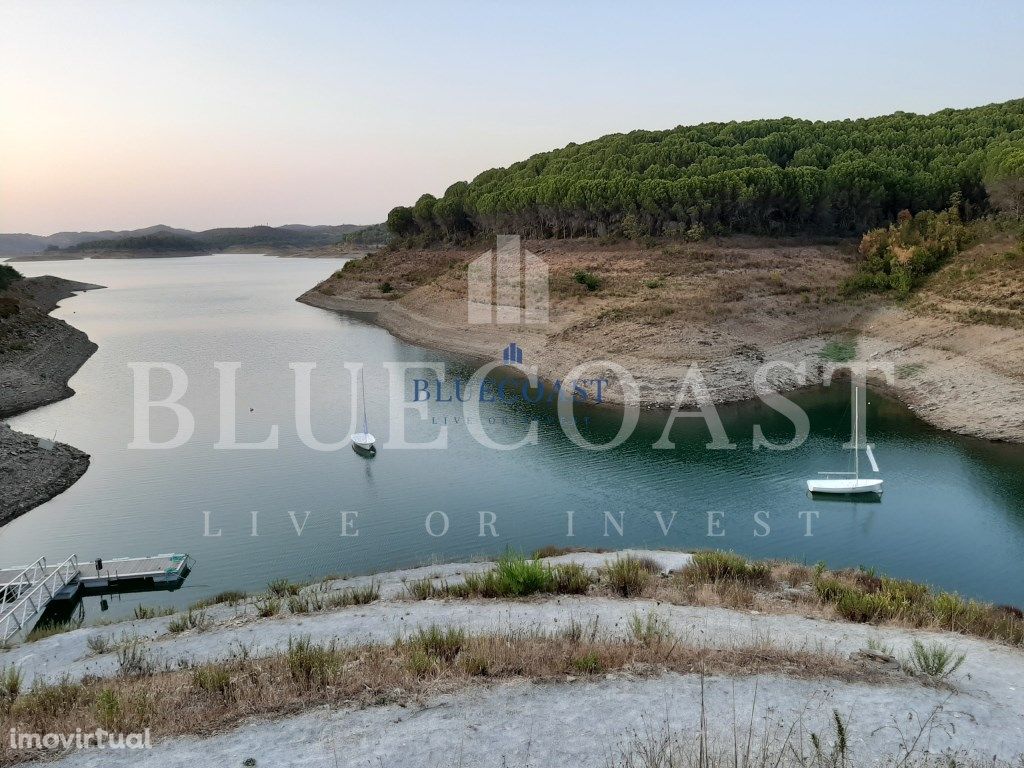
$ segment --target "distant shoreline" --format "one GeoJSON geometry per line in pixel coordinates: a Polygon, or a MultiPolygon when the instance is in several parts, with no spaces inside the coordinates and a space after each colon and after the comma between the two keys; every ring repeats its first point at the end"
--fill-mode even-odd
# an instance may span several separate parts
{"type": "MultiPolygon", "coordinates": [[[[556,380],[580,362],[610,360],[621,364],[638,379],[642,407],[672,408],[689,364],[698,363],[714,404],[739,402],[756,397],[755,372],[767,360],[807,366],[804,380],[781,368],[772,370],[771,389],[784,393],[821,383],[829,348],[839,339],[849,339],[857,359],[893,365],[895,381],[872,377],[871,384],[899,399],[924,421],[943,430],[989,440],[1024,444],[1024,425],[1017,416],[1024,398],[1024,380],[993,365],[987,355],[1024,346],[1024,335],[1018,331],[915,315],[897,304],[792,301],[780,306],[778,296],[748,297],[762,286],[785,278],[764,266],[726,302],[707,299],[688,323],[673,322],[693,298],[685,293],[657,295],[661,285],[634,307],[613,304],[619,297],[576,291],[565,275],[597,263],[606,274],[623,274],[620,285],[632,286],[650,278],[649,271],[671,267],[635,246],[604,246],[592,241],[527,244],[545,257],[553,270],[552,284],[568,295],[554,299],[548,326],[467,324],[463,264],[480,254],[475,250],[411,251],[384,252],[311,288],[296,300],[320,308],[363,317],[409,343],[480,361],[494,360],[509,341],[515,341],[544,380],[556,380]],[[739,307],[731,332],[715,314],[721,306],[739,307]],[[380,293],[384,279],[393,285],[392,293],[380,293]]],[[[702,269],[711,258],[726,266],[726,277],[713,285],[714,297],[736,280],[736,262],[776,259],[781,265],[815,257],[834,269],[842,269],[842,259],[823,249],[779,243],[776,248],[737,238],[716,243],[702,243],[671,257],[683,263],[695,258],[702,269]]],[[[608,402],[622,401],[612,388],[608,402]]],[[[691,397],[682,406],[695,407],[691,397]]],[[[695,280],[708,283],[702,273],[695,280]]]]}
{"type": "Polygon", "coordinates": [[[259,255],[280,258],[307,258],[311,259],[356,258],[366,255],[370,248],[353,246],[341,248],[333,246],[270,248],[232,246],[226,249],[205,252],[193,251],[174,251],[162,252],[88,250],[76,251],[54,251],[24,254],[0,255],[0,262],[12,263],[58,261],[71,261],[92,259],[99,260],[150,259],[171,258],[198,257],[222,254],[242,254],[259,255]]]}

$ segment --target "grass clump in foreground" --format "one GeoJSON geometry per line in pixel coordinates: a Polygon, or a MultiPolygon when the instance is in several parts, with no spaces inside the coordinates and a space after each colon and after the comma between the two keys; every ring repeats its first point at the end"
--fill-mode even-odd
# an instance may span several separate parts
{"type": "MultiPolygon", "coordinates": [[[[908,736],[900,746],[884,754],[862,755],[857,752],[857,745],[868,741],[863,735],[858,738],[845,718],[836,709],[819,730],[806,727],[802,721],[788,723],[778,714],[770,711],[761,719],[750,716],[745,723],[734,720],[731,728],[718,726],[707,714],[707,706],[702,692],[699,725],[691,730],[681,731],[671,728],[667,722],[658,728],[650,725],[628,737],[607,765],[611,768],[778,768],[848,768],[871,765],[905,768],[1012,768],[1019,764],[994,759],[990,756],[975,758],[953,752],[938,754],[931,750],[930,732],[939,727],[935,720],[942,710],[940,704],[923,718],[919,728],[907,729],[908,736]]],[[[732,702],[734,712],[737,708],[735,696],[732,702]]]]}
{"type": "Polygon", "coordinates": [[[329,609],[369,604],[378,600],[380,596],[379,584],[375,581],[365,586],[359,587],[347,588],[327,595],[324,600],[325,607],[329,609]]]}
{"type": "Polygon", "coordinates": [[[528,560],[522,555],[510,552],[500,557],[493,569],[483,574],[467,574],[465,581],[466,587],[471,594],[483,597],[522,597],[538,593],[555,592],[555,577],[552,568],[536,560],[528,560]]]}
{"type": "MultiPolygon", "coordinates": [[[[436,625],[421,628],[391,643],[346,646],[294,636],[279,653],[257,658],[243,652],[224,660],[180,668],[160,667],[149,660],[140,642],[128,643],[119,654],[121,674],[113,678],[35,684],[26,692],[16,672],[0,690],[0,700],[5,701],[0,727],[30,732],[74,733],[77,728],[87,731],[100,727],[116,732],[136,732],[149,727],[155,739],[188,734],[204,735],[222,731],[248,718],[289,714],[326,704],[387,704],[464,686],[479,678],[563,681],[568,677],[624,670],[666,670],[684,673],[703,668],[709,673],[756,675],[783,672],[807,677],[826,676],[853,681],[878,681],[877,672],[837,655],[760,644],[713,648],[681,642],[657,643],[581,631],[554,633],[527,630],[473,635],[460,628],[436,625]],[[167,701],[177,702],[173,717],[167,717],[167,701]]],[[[0,743],[0,760],[13,764],[41,754],[14,750],[0,743]]]]}
{"type": "Polygon", "coordinates": [[[302,585],[298,583],[291,582],[290,580],[282,578],[271,581],[268,585],[268,593],[276,597],[281,598],[297,595],[301,589],[302,585]]]}
{"type": "Polygon", "coordinates": [[[689,580],[699,583],[726,581],[736,581],[759,586],[769,586],[772,582],[771,566],[764,562],[753,562],[735,553],[723,551],[704,550],[693,553],[693,562],[684,572],[689,580]]]}
{"type": "Polygon", "coordinates": [[[595,581],[587,568],[574,563],[550,566],[534,559],[528,559],[519,553],[509,552],[499,558],[492,569],[483,573],[465,574],[464,583],[452,585],[429,577],[405,583],[406,592],[411,598],[420,600],[451,597],[513,598],[541,594],[584,594],[595,581]]]}
{"type": "Polygon", "coordinates": [[[227,590],[210,597],[201,599],[195,602],[191,606],[192,609],[199,610],[219,604],[226,604],[232,607],[244,601],[247,597],[247,593],[240,590],[227,590]]]}
{"type": "Polygon", "coordinates": [[[937,680],[944,680],[952,675],[962,665],[966,658],[965,654],[957,653],[944,644],[938,642],[927,645],[915,639],[913,643],[911,652],[905,666],[915,671],[937,680]]]}
{"type": "Polygon", "coordinates": [[[26,637],[26,642],[35,642],[50,637],[62,634],[79,628],[81,625],[81,621],[66,621],[62,622],[54,622],[38,625],[31,630],[26,637]]]}
{"type": "Polygon", "coordinates": [[[186,613],[171,619],[167,628],[170,633],[179,633],[193,629],[203,632],[212,626],[213,622],[205,610],[196,610],[190,607],[186,613]]]}
{"type": "Polygon", "coordinates": [[[165,616],[173,615],[176,610],[172,607],[152,607],[139,604],[134,608],[133,615],[136,620],[145,620],[165,616]]]}
{"type": "Polygon", "coordinates": [[[813,584],[817,597],[824,603],[833,607],[842,618],[859,623],[889,623],[920,628],[938,629],[1003,641],[1016,646],[1024,645],[1024,619],[1017,609],[966,599],[952,593],[933,593],[927,585],[875,575],[871,572],[859,569],[834,572],[821,572],[815,575],[813,584]]]}
{"type": "Polygon", "coordinates": [[[650,582],[653,574],[660,572],[660,566],[653,560],[646,558],[639,558],[629,555],[622,557],[617,557],[602,569],[602,576],[612,590],[623,597],[639,596],[650,582]]]}

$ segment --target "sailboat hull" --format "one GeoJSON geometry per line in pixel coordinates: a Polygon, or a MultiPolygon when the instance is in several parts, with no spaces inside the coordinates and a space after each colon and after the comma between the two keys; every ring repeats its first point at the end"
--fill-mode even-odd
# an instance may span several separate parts
{"type": "Polygon", "coordinates": [[[357,433],[351,436],[352,444],[367,451],[375,446],[375,437],[371,434],[363,432],[365,433],[357,433]]]}
{"type": "Polygon", "coordinates": [[[371,445],[368,447],[364,447],[356,443],[352,443],[352,448],[355,453],[361,456],[368,457],[375,456],[377,451],[375,445],[371,445]]]}
{"type": "Polygon", "coordinates": [[[815,479],[807,481],[808,491],[812,493],[837,494],[882,493],[883,480],[871,478],[845,478],[843,479],[815,479]]]}

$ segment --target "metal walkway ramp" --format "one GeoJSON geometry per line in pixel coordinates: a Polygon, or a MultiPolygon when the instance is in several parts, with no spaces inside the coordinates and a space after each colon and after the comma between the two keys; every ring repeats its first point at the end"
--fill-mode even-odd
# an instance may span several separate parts
{"type": "Polygon", "coordinates": [[[41,614],[59,592],[78,579],[81,573],[76,555],[72,556],[55,567],[47,567],[45,558],[41,558],[20,571],[0,571],[0,643],[6,643],[36,617],[41,614]]]}

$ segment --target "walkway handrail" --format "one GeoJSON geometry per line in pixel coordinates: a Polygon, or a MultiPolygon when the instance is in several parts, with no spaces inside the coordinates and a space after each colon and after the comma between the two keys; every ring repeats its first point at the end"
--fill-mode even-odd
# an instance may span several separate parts
{"type": "MultiPolygon", "coordinates": [[[[5,594],[5,597],[9,597],[8,592],[12,586],[19,585],[31,585],[40,579],[45,574],[46,564],[45,557],[41,557],[25,568],[6,583],[2,588],[5,594]]],[[[16,592],[13,596],[15,600],[20,595],[20,592],[16,592]]]]}
{"type": "MultiPolygon", "coordinates": [[[[22,629],[36,614],[41,612],[58,591],[80,575],[77,556],[72,555],[26,590],[12,607],[0,616],[0,642],[5,643],[22,629]]],[[[33,566],[44,560],[40,558],[33,566]]]]}

